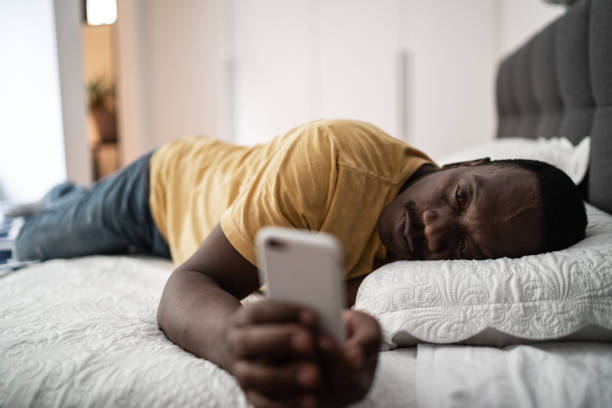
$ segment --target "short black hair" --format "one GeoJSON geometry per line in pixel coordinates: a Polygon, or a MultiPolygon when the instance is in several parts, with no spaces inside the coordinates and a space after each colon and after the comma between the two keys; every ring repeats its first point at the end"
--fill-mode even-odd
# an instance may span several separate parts
{"type": "Polygon", "coordinates": [[[541,161],[522,159],[509,159],[505,160],[493,160],[482,165],[488,165],[515,166],[526,170],[536,175],[538,181],[542,208],[543,251],[546,252],[564,249],[576,243],[584,238],[587,224],[587,217],[584,202],[580,190],[567,174],[555,166],[541,161]]]}

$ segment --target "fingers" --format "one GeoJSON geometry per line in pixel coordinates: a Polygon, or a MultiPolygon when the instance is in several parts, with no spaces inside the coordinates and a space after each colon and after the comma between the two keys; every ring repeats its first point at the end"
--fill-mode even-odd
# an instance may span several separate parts
{"type": "Polygon", "coordinates": [[[347,327],[348,337],[345,346],[345,355],[347,360],[352,367],[357,370],[365,369],[374,370],[377,364],[378,358],[378,354],[382,340],[382,334],[380,326],[375,318],[363,312],[349,310],[344,313],[345,323],[347,327]]]}
{"type": "Polygon", "coordinates": [[[364,351],[367,356],[378,352],[382,339],[382,334],[380,326],[375,318],[365,313],[351,310],[347,310],[344,314],[344,318],[347,329],[348,335],[345,347],[350,349],[356,346],[364,351]]]}
{"type": "Polygon", "coordinates": [[[294,407],[305,408],[315,408],[317,405],[317,400],[311,395],[306,395],[294,397],[290,397],[282,400],[274,400],[253,390],[247,390],[245,394],[250,403],[256,408],[290,408],[294,407]]]}
{"type": "Polygon", "coordinates": [[[315,407],[317,399],[311,394],[320,382],[320,374],[314,363],[304,362],[275,367],[262,363],[242,360],[235,364],[232,371],[236,379],[244,391],[247,398],[254,407],[268,407],[272,408],[279,407],[315,407]]]}
{"type": "Polygon", "coordinates": [[[345,365],[344,353],[342,349],[337,342],[337,341],[330,336],[326,334],[320,334],[318,338],[318,345],[322,355],[324,359],[333,365],[345,365]]]}
{"type": "Polygon", "coordinates": [[[268,324],[256,326],[245,326],[234,329],[228,335],[228,339],[229,347],[236,359],[241,359],[278,358],[295,357],[310,357],[314,355],[314,342],[312,334],[307,328],[302,325],[293,323],[287,324],[268,324]]]}
{"type": "Polygon", "coordinates": [[[345,342],[342,346],[329,336],[325,335],[320,335],[318,341],[320,349],[331,358],[339,358],[338,355],[343,356],[344,360],[356,369],[362,367],[367,364],[372,357],[376,358],[379,350],[382,339],[382,333],[378,322],[368,314],[357,311],[350,310],[346,310],[343,317],[347,331],[347,338],[345,342]]]}
{"type": "Polygon", "coordinates": [[[373,374],[377,365],[378,357],[378,353],[382,339],[381,329],[377,321],[369,315],[361,312],[347,310],[344,314],[344,318],[347,329],[347,339],[343,345],[339,345],[333,338],[325,335],[320,335],[317,341],[320,349],[325,359],[330,366],[338,370],[352,370],[353,373],[368,373],[373,374]]]}
{"type": "Polygon", "coordinates": [[[362,360],[363,351],[355,346],[350,349],[343,348],[331,337],[323,333],[319,338],[319,343],[325,376],[325,380],[322,383],[327,387],[326,394],[333,395],[333,399],[338,402],[343,406],[363,398],[369,389],[373,380],[375,369],[375,364],[371,367],[365,367],[360,362],[357,367],[351,359],[355,358],[352,354],[353,352],[359,355],[358,359],[362,360]]]}
{"type": "Polygon", "coordinates": [[[297,393],[311,390],[319,384],[320,376],[318,369],[312,362],[301,362],[279,366],[272,366],[262,363],[242,360],[236,362],[232,370],[235,377],[243,389],[248,390],[256,390],[260,393],[272,397],[297,395],[297,393]]]}
{"type": "Polygon", "coordinates": [[[234,315],[230,324],[231,329],[227,331],[228,345],[234,359],[253,359],[311,357],[314,353],[314,343],[312,329],[316,324],[316,315],[311,309],[289,303],[266,300],[243,308],[234,315]]]}
{"type": "Polygon", "coordinates": [[[331,337],[325,334],[321,334],[318,339],[318,343],[322,358],[328,370],[331,370],[335,372],[346,372],[351,371],[355,373],[364,369],[364,362],[365,358],[363,350],[356,346],[352,346],[348,348],[342,347],[331,337]]]}
{"type": "Polygon", "coordinates": [[[300,322],[313,328],[316,324],[316,314],[310,309],[306,307],[289,303],[266,300],[245,307],[238,313],[234,316],[234,325],[239,326],[258,324],[292,322],[300,322]]]}
{"type": "Polygon", "coordinates": [[[381,339],[381,330],[376,320],[367,314],[355,311],[346,311],[344,318],[348,334],[346,342],[340,346],[331,336],[316,330],[316,316],[312,310],[301,306],[267,300],[244,308],[233,316],[228,333],[228,346],[234,359],[230,369],[245,392],[250,402],[256,407],[268,407],[315,406],[319,398],[345,404],[359,400],[366,394],[373,381],[381,339]]]}

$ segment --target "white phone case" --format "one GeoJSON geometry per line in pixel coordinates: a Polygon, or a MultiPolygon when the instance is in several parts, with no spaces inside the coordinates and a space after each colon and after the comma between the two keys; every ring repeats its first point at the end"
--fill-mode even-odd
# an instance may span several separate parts
{"type": "Polygon", "coordinates": [[[264,227],[257,235],[256,241],[260,280],[267,284],[267,296],[272,299],[310,306],[318,314],[323,330],[332,335],[341,345],[344,341],[345,333],[342,318],[342,310],[345,304],[345,291],[343,283],[343,264],[341,243],[330,234],[278,227],[264,227]]]}

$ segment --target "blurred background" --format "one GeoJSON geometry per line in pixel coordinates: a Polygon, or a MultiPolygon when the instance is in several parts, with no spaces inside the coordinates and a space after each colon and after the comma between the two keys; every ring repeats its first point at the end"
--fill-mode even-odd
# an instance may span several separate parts
{"type": "Polygon", "coordinates": [[[340,117],[366,120],[435,157],[492,139],[495,131],[494,78],[499,60],[564,11],[564,6],[537,0],[79,0],[0,0],[0,200],[24,201],[35,200],[56,183],[69,178],[84,185],[106,175],[152,149],[175,138],[203,134],[243,144],[262,143],[296,125],[316,119],[340,117]]]}

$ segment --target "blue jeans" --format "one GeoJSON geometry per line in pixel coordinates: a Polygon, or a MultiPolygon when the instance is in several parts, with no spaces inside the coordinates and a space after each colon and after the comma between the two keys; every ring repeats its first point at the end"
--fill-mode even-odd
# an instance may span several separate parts
{"type": "Polygon", "coordinates": [[[149,167],[152,151],[113,175],[103,179],[86,188],[70,184],[61,185],[61,194],[46,205],[41,212],[27,218],[16,240],[16,248],[17,258],[21,260],[36,259],[64,258],[96,254],[143,252],[170,259],[170,250],[152,218],[149,203],[149,167]]]}

